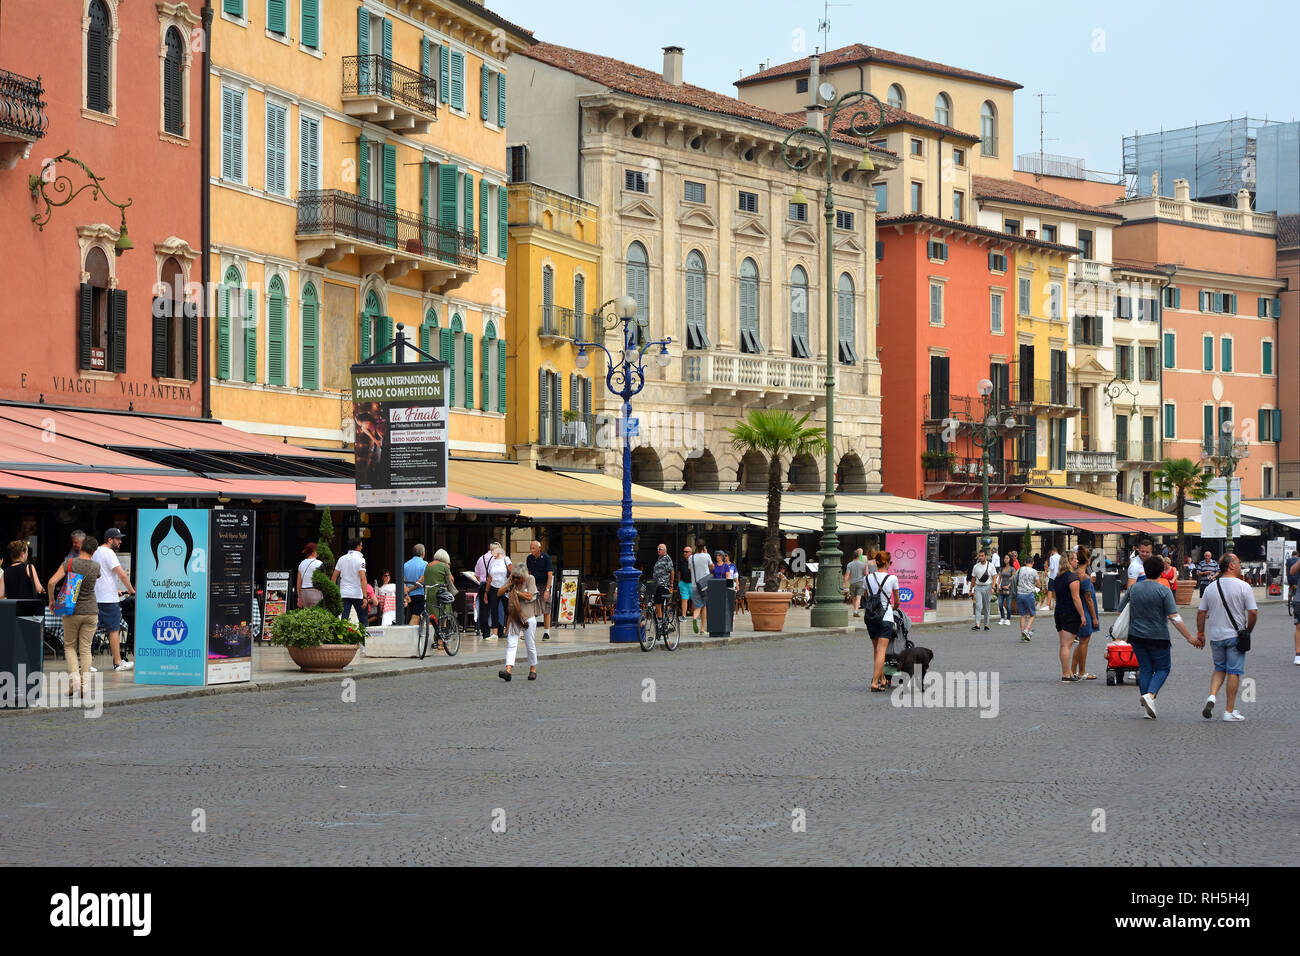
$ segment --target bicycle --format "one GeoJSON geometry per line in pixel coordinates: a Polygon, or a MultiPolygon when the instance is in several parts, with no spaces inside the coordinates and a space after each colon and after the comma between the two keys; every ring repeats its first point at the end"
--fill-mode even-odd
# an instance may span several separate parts
{"type": "Polygon", "coordinates": [[[461,637],[459,625],[456,619],[452,605],[455,598],[445,589],[440,589],[437,595],[437,614],[431,618],[427,602],[421,614],[417,630],[417,651],[419,659],[424,659],[428,650],[431,631],[434,638],[434,650],[440,643],[449,656],[455,656],[459,650],[461,637]]]}
{"type": "Polygon", "coordinates": [[[657,594],[652,598],[644,596],[638,626],[638,635],[641,648],[646,652],[652,651],[656,643],[661,641],[666,650],[675,651],[680,641],[678,606],[673,593],[670,589],[664,589],[663,594],[657,594]]]}

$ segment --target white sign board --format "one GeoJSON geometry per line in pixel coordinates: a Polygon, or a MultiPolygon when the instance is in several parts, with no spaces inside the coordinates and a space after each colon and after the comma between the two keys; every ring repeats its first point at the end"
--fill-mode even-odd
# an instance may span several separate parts
{"type": "Polygon", "coordinates": [[[1228,527],[1233,538],[1239,537],[1241,533],[1241,504],[1240,479],[1235,477],[1231,479],[1231,495],[1228,494],[1227,478],[1215,477],[1208,482],[1210,493],[1201,501],[1201,538],[1223,538],[1228,527]]]}

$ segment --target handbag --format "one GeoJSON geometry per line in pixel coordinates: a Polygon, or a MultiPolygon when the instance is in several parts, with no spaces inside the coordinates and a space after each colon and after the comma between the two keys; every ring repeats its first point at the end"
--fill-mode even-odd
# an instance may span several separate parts
{"type": "Polygon", "coordinates": [[[85,578],[81,573],[71,571],[71,560],[67,564],[65,584],[60,593],[57,607],[59,615],[68,616],[76,613],[76,606],[80,589],[85,578]]]}
{"type": "Polygon", "coordinates": [[[1230,623],[1237,635],[1237,650],[1243,653],[1249,651],[1251,646],[1251,630],[1239,627],[1223,592],[1221,585],[1221,580],[1216,579],[1215,583],[1226,613],[1229,618],[1230,623]]]}
{"type": "Polygon", "coordinates": [[[1111,641],[1127,641],[1130,616],[1131,600],[1120,612],[1116,619],[1111,626],[1109,632],[1111,641]]]}

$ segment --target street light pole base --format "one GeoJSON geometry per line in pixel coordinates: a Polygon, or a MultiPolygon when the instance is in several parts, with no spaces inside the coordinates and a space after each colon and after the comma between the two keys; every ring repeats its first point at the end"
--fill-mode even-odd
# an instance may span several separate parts
{"type": "Polygon", "coordinates": [[[842,629],[848,626],[848,605],[841,602],[829,604],[819,601],[812,609],[810,617],[811,626],[817,628],[837,628],[842,629]]]}

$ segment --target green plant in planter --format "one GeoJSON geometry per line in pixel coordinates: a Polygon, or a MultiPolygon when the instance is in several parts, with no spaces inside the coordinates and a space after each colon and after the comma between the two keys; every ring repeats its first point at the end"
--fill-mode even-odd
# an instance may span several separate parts
{"type": "Polygon", "coordinates": [[[318,531],[317,542],[317,556],[323,564],[312,574],[312,582],[322,593],[322,600],[318,606],[327,610],[336,618],[342,614],[342,603],[340,589],[331,579],[335,563],[335,557],[332,550],[331,543],[335,533],[330,510],[327,506],[323,511],[318,531]]]}
{"type": "Polygon", "coordinates": [[[562,418],[564,422],[569,423],[576,422],[579,417],[579,412],[574,409],[567,409],[562,412],[562,418]]]}
{"type": "Polygon", "coordinates": [[[923,468],[931,470],[949,471],[956,457],[952,453],[940,451],[926,451],[921,454],[921,463],[923,468]]]}
{"type": "Polygon", "coordinates": [[[271,642],[277,646],[310,647],[325,645],[365,644],[366,628],[341,619],[325,610],[323,603],[313,608],[298,609],[276,616],[272,625],[271,642]]]}

